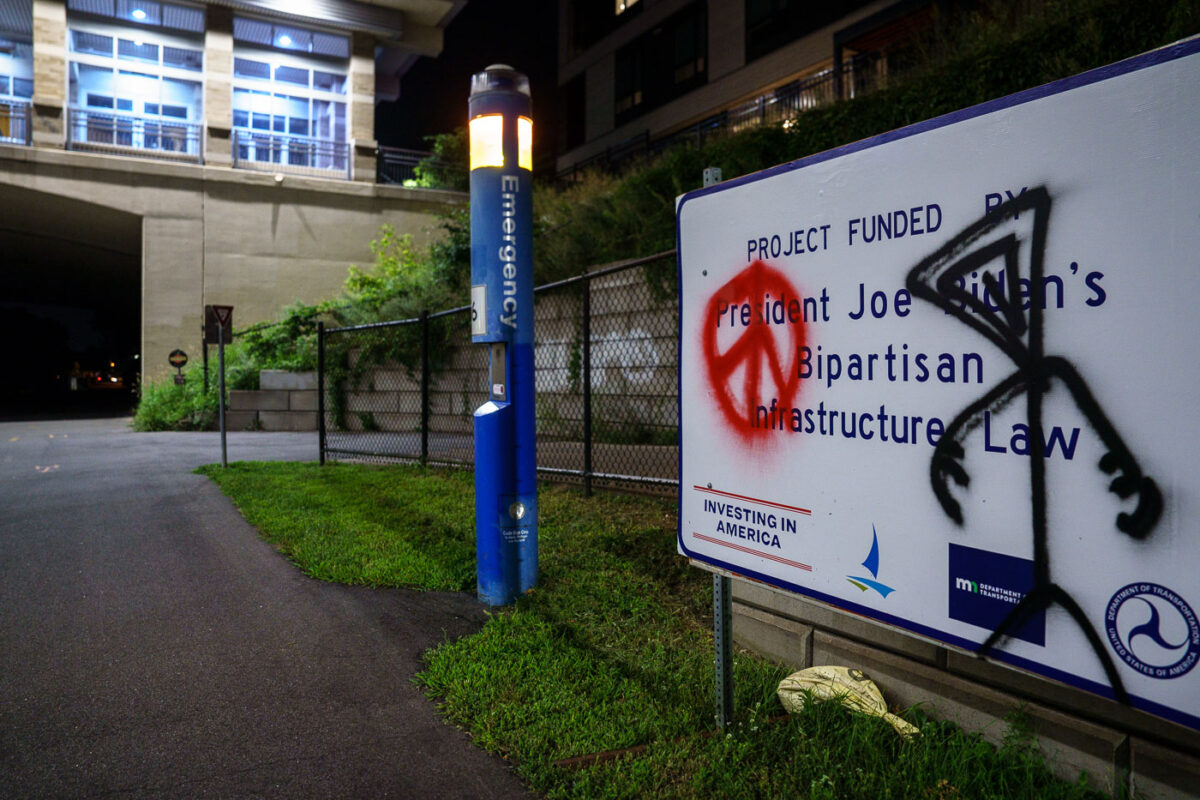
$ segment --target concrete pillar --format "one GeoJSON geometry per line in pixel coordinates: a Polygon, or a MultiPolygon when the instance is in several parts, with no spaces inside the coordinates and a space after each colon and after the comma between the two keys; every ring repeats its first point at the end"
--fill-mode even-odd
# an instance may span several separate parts
{"type": "Polygon", "coordinates": [[[350,92],[348,112],[348,124],[353,164],[353,180],[374,183],[376,175],[376,164],[377,142],[374,135],[375,47],[374,37],[363,33],[353,33],[349,76],[350,92]]]}
{"type": "Polygon", "coordinates": [[[66,7],[64,0],[33,0],[33,63],[34,85],[32,131],[33,142],[37,147],[65,147],[66,102],[68,96],[66,7]]]}
{"type": "Polygon", "coordinates": [[[207,165],[232,167],[232,92],[231,85],[233,70],[233,9],[210,4],[206,10],[207,22],[204,57],[205,67],[205,83],[204,114],[206,125],[204,148],[204,160],[207,165]]]}
{"type": "MultiPolygon", "coordinates": [[[[198,192],[193,199],[194,208],[188,216],[147,216],[143,218],[142,245],[143,307],[141,356],[144,380],[160,379],[171,372],[167,359],[172,349],[179,348],[191,353],[199,353],[201,349],[204,297],[203,284],[204,250],[204,222],[200,213],[201,198],[198,192]]],[[[228,302],[227,298],[217,298],[208,302],[228,302]]]]}

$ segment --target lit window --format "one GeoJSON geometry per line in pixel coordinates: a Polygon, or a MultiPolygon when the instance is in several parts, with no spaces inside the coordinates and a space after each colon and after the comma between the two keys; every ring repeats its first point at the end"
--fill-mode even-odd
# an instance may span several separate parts
{"type": "Polygon", "coordinates": [[[136,23],[140,26],[158,27],[193,33],[203,33],[205,29],[204,9],[177,5],[156,0],[68,0],[67,6],[69,11],[74,11],[136,23]]]}
{"type": "Polygon", "coordinates": [[[245,78],[265,80],[269,80],[271,75],[271,68],[269,64],[265,62],[243,58],[234,58],[234,75],[238,78],[245,78]]]}
{"type": "Polygon", "coordinates": [[[135,42],[124,39],[120,39],[118,43],[118,58],[122,60],[132,60],[158,64],[159,60],[159,45],[139,41],[135,42]]]}
{"type": "Polygon", "coordinates": [[[309,86],[309,70],[288,66],[279,66],[275,68],[275,78],[276,82],[283,82],[305,87],[309,86]]]}
{"type": "Polygon", "coordinates": [[[267,21],[239,16],[235,16],[233,34],[235,41],[246,44],[348,60],[350,54],[349,37],[292,26],[277,25],[267,21]]]}
{"type": "MultiPolygon", "coordinates": [[[[69,93],[70,111],[68,145],[98,145],[199,155],[198,124],[202,118],[203,95],[201,82],[194,79],[203,67],[203,41],[195,36],[181,37],[163,30],[141,29],[127,38],[112,37],[104,27],[98,32],[89,21],[72,19],[68,40],[72,55],[69,64],[69,93]]],[[[145,3],[135,7],[148,11],[145,22],[157,24],[165,5],[145,3]]],[[[117,2],[117,16],[132,20],[135,6],[128,2],[117,2]]]]}
{"type": "Polygon", "coordinates": [[[313,74],[313,88],[320,91],[338,94],[345,94],[346,90],[346,76],[314,69],[313,74]]]}
{"type": "Polygon", "coordinates": [[[233,29],[235,59],[232,103],[236,167],[263,169],[288,166],[345,173],[348,169],[346,75],[349,70],[349,37],[235,15],[233,29]]]}

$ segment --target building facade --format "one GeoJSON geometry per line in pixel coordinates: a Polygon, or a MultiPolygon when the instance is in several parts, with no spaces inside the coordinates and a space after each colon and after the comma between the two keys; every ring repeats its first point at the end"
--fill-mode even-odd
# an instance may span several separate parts
{"type": "Polygon", "coordinates": [[[801,3],[790,0],[559,0],[559,82],[562,107],[557,166],[560,174],[593,163],[608,163],[685,136],[702,138],[710,133],[769,122],[781,123],[806,109],[871,88],[885,80],[892,55],[918,30],[929,25],[935,0],[856,0],[801,3]]]}
{"type": "Polygon", "coordinates": [[[400,76],[418,57],[440,53],[443,30],[466,0],[355,0],[178,2],[154,0],[0,0],[0,213],[22,224],[4,226],[9,300],[43,304],[58,302],[36,273],[67,278],[57,283],[88,281],[80,262],[124,264],[109,271],[140,296],[140,362],[148,378],[167,372],[166,353],[197,342],[205,304],[235,305],[237,326],[268,319],[286,304],[327,299],[340,289],[349,265],[371,263],[370,245],[383,223],[424,238],[437,212],[462,198],[451,193],[376,184],[378,147],[374,134],[375,103],[396,96],[400,76]],[[62,219],[84,227],[87,233],[63,231],[62,219]]]}

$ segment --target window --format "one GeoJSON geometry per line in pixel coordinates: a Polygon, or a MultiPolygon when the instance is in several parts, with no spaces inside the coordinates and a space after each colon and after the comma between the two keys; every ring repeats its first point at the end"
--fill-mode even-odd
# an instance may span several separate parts
{"type": "Polygon", "coordinates": [[[638,0],[572,0],[569,6],[572,56],[577,55],[600,40],[637,15],[642,9],[643,3],[638,0]]]}
{"type": "Polygon", "coordinates": [[[867,5],[870,0],[751,0],[745,1],[746,61],[749,62],[832,23],[860,7],[867,5]]]}
{"type": "Polygon", "coordinates": [[[345,94],[346,90],[346,75],[341,75],[317,70],[313,70],[313,88],[317,90],[337,94],[345,94]]]}
{"type": "Polygon", "coordinates": [[[684,14],[672,31],[673,44],[672,83],[676,85],[689,83],[693,78],[705,72],[706,40],[705,42],[706,21],[701,14],[684,14]]]}
{"type": "Polygon", "coordinates": [[[235,17],[235,55],[232,105],[236,160],[240,165],[273,164],[344,171],[348,165],[346,96],[349,46],[345,38],[247,18],[235,17]],[[343,54],[333,58],[323,50],[343,54]],[[323,36],[341,40],[332,44],[323,36]]]}
{"type": "Polygon", "coordinates": [[[310,85],[310,74],[309,70],[286,66],[280,66],[275,68],[275,80],[278,82],[284,82],[306,87],[310,85]]]}
{"type": "MultiPolygon", "coordinates": [[[[69,33],[70,49],[72,53],[122,61],[128,61],[196,72],[203,71],[202,43],[197,42],[194,48],[167,45],[145,40],[110,36],[87,30],[72,28],[69,33]]],[[[93,59],[88,59],[94,63],[99,63],[93,59]]]]}
{"type": "Polygon", "coordinates": [[[11,40],[0,36],[0,97],[31,98],[33,91],[32,73],[33,53],[31,43],[11,40]]]}
{"type": "Polygon", "coordinates": [[[205,20],[203,8],[159,2],[155,0],[68,0],[68,10],[117,20],[124,24],[150,28],[160,28],[202,35],[205,30],[205,20]]]}
{"type": "MultiPolygon", "coordinates": [[[[133,3],[120,0],[112,7],[123,16],[137,9],[150,9],[138,23],[160,26],[160,30],[141,30],[128,25],[118,29],[110,23],[97,23],[73,17],[69,21],[70,124],[68,133],[70,144],[102,144],[199,156],[199,124],[202,119],[202,85],[197,74],[203,70],[203,44],[199,37],[179,37],[163,32],[166,4],[133,3]]],[[[88,9],[92,14],[102,4],[90,3],[88,9]]],[[[82,4],[72,0],[72,9],[82,4]]]]}
{"type": "Polygon", "coordinates": [[[203,53],[196,50],[168,46],[164,46],[162,50],[162,62],[164,66],[198,72],[203,70],[203,53]]]}
{"type": "Polygon", "coordinates": [[[616,53],[615,72],[614,112],[618,126],[707,82],[707,25],[706,3],[698,2],[688,6],[616,53]]]}
{"type": "Polygon", "coordinates": [[[32,45],[28,42],[18,41],[0,36],[0,141],[12,143],[26,144],[29,133],[28,101],[32,96],[33,91],[32,70],[32,45]]]}
{"type": "Polygon", "coordinates": [[[158,45],[145,43],[140,41],[131,41],[124,39],[119,39],[118,48],[118,60],[130,60],[158,64],[160,60],[158,45]]]}
{"type": "Polygon", "coordinates": [[[235,16],[233,35],[235,41],[247,45],[279,49],[283,51],[303,53],[342,60],[350,57],[350,43],[348,37],[341,35],[276,24],[264,20],[235,16]]]}
{"type": "Polygon", "coordinates": [[[113,52],[113,37],[83,31],[71,30],[71,48],[73,52],[92,54],[111,57],[113,52]]]}
{"type": "Polygon", "coordinates": [[[234,58],[234,77],[239,78],[269,80],[271,75],[271,65],[265,62],[243,58],[234,58]]]}
{"type": "Polygon", "coordinates": [[[644,101],[643,80],[643,48],[639,42],[634,44],[620,50],[616,55],[616,76],[615,111],[619,120],[624,116],[631,116],[628,112],[638,109],[644,101]]]}

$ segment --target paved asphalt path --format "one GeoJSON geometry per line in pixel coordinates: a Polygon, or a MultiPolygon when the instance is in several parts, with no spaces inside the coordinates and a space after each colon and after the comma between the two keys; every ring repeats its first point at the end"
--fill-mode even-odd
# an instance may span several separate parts
{"type": "MultiPolygon", "coordinates": [[[[411,680],[425,648],[478,629],[484,612],[470,595],[335,586],[306,578],[263,542],[213,483],[191,471],[220,457],[217,433],[136,434],[125,419],[0,423],[0,797],[287,797],[517,798],[531,796],[505,763],[476,749],[464,733],[444,723],[411,680]]],[[[228,438],[232,460],[316,460],[315,435],[244,433],[228,438]]]]}

